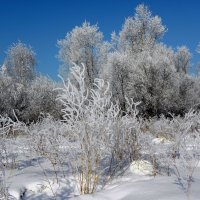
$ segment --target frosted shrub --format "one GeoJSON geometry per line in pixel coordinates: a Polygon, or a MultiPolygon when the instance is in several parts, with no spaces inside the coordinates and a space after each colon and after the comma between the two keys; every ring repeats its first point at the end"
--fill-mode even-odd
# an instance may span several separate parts
{"type": "Polygon", "coordinates": [[[174,142],[170,149],[173,153],[171,157],[171,163],[175,173],[177,177],[178,182],[182,187],[187,194],[188,196],[190,191],[190,190],[194,177],[195,170],[197,169],[200,159],[200,136],[199,132],[200,118],[200,114],[196,112],[193,111],[195,110],[190,110],[185,116],[184,118],[176,117],[173,118],[173,122],[172,124],[174,136],[174,142]]]}
{"type": "Polygon", "coordinates": [[[141,144],[142,143],[143,143],[142,148],[142,150],[146,156],[147,159],[152,163],[153,167],[153,175],[157,175],[155,174],[160,173],[163,171],[168,173],[169,175],[170,168],[169,170],[170,162],[170,157],[173,152],[169,152],[169,149],[174,141],[174,139],[173,126],[171,125],[172,121],[164,116],[163,114],[159,119],[157,118],[153,118],[149,120],[144,120],[143,123],[143,127],[142,131],[143,131],[141,144]],[[146,126],[146,128],[144,131],[144,126],[146,126]]]}
{"type": "Polygon", "coordinates": [[[111,102],[111,96],[109,93],[109,84],[100,79],[95,79],[93,86],[94,89],[86,89],[85,84],[84,75],[85,71],[85,67],[80,67],[75,65],[71,69],[71,75],[73,78],[73,83],[69,78],[66,84],[64,82],[64,87],[59,89],[60,91],[58,98],[62,103],[64,107],[62,111],[64,114],[63,116],[66,127],[69,132],[68,139],[71,150],[71,157],[70,162],[73,172],[78,179],[80,194],[92,193],[95,190],[103,172],[101,162],[104,157],[109,154],[109,143],[112,139],[114,129],[120,109],[118,105],[111,102]]]}
{"type": "Polygon", "coordinates": [[[16,132],[20,132],[25,130],[25,127],[23,123],[19,122],[15,114],[14,112],[14,114],[16,118],[16,122],[15,122],[8,117],[6,117],[0,116],[0,199],[1,197],[4,199],[8,199],[7,184],[6,170],[15,168],[17,164],[17,160],[18,154],[15,148],[15,146],[14,141],[11,140],[15,138],[14,137],[16,132]]]}
{"type": "Polygon", "coordinates": [[[144,142],[144,148],[150,157],[151,159],[153,155],[153,159],[155,166],[154,164],[157,173],[164,169],[168,175],[175,174],[178,183],[186,193],[188,196],[193,181],[195,177],[195,172],[198,166],[200,159],[200,136],[199,132],[200,126],[200,114],[193,111],[195,110],[191,110],[183,116],[185,117],[175,116],[172,115],[172,119],[168,119],[162,116],[160,119],[156,119],[150,120],[148,125],[150,130],[145,134],[143,144],[144,142]]]}
{"type": "MultiPolygon", "coordinates": [[[[22,123],[18,121],[17,117],[16,117],[17,121],[15,123],[11,118],[7,117],[0,116],[0,159],[1,157],[0,163],[2,166],[14,168],[16,164],[16,160],[17,154],[14,148],[13,141],[12,142],[11,138],[14,138],[16,133],[24,132],[26,126],[22,123]]],[[[17,116],[15,114],[13,115],[17,116]]]]}
{"type": "Polygon", "coordinates": [[[140,159],[140,153],[141,145],[139,141],[140,141],[140,130],[141,122],[139,118],[138,117],[138,113],[137,106],[141,103],[134,103],[132,99],[130,99],[126,98],[127,104],[128,105],[127,109],[127,113],[123,116],[118,118],[117,122],[114,127],[113,125],[113,130],[112,139],[110,140],[110,144],[109,144],[111,152],[111,156],[109,170],[109,175],[112,176],[120,170],[126,165],[134,160],[136,160],[140,159]]]}
{"type": "Polygon", "coordinates": [[[40,156],[47,159],[51,164],[53,168],[53,172],[55,173],[56,180],[58,184],[59,180],[59,179],[57,171],[59,171],[63,172],[63,176],[65,176],[64,173],[63,168],[66,163],[69,160],[66,160],[66,151],[70,151],[70,150],[66,148],[62,148],[67,146],[67,144],[65,138],[66,130],[63,123],[59,121],[54,120],[52,116],[48,115],[47,117],[43,118],[35,124],[31,124],[29,128],[29,133],[31,150],[35,155],[40,156]]]}

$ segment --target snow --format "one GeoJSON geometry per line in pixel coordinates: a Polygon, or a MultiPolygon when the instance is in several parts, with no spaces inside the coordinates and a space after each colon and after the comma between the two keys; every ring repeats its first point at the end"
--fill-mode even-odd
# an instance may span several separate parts
{"type": "Polygon", "coordinates": [[[16,198],[14,199],[20,200],[22,196],[29,197],[28,199],[35,199],[35,197],[39,195],[45,196],[45,200],[46,199],[52,198],[55,194],[60,192],[62,189],[66,190],[65,194],[68,196],[68,191],[71,191],[75,186],[74,182],[73,177],[69,176],[65,179],[61,178],[59,180],[59,184],[57,183],[54,175],[52,171],[50,163],[42,159],[37,161],[35,157],[32,162],[28,162],[27,166],[21,167],[20,167],[13,172],[11,176],[9,171],[7,171],[8,181],[8,187],[9,187],[8,191],[10,195],[11,195],[16,198]],[[38,162],[42,162],[41,166],[36,163],[38,162]],[[45,176],[44,171],[44,169],[47,174],[45,176]]]}
{"type": "MultiPolygon", "coordinates": [[[[151,176],[153,168],[149,162],[144,160],[132,162],[130,166],[125,173],[121,176],[116,177],[112,180],[102,189],[94,193],[94,194],[78,196],[78,194],[74,178],[69,175],[65,178],[61,178],[58,185],[52,173],[49,173],[51,168],[49,163],[41,158],[33,158],[26,166],[16,169],[8,179],[9,193],[17,200],[25,199],[32,200],[44,200],[53,199],[55,194],[59,200],[69,199],[74,200],[130,200],[134,199],[141,200],[186,200],[187,196],[176,181],[176,177],[172,176],[163,176],[159,175],[155,177],[151,176]],[[43,170],[48,171],[48,178],[44,176],[43,170]],[[36,164],[40,161],[42,167],[36,164]]],[[[199,189],[200,183],[200,173],[198,168],[196,178],[192,186],[190,200],[199,200],[200,193],[199,189]]]]}
{"type": "MultiPolygon", "coordinates": [[[[123,175],[115,177],[102,188],[98,187],[98,191],[93,194],[79,196],[78,189],[75,178],[67,171],[64,178],[58,170],[59,182],[57,183],[51,164],[44,158],[32,155],[26,156],[29,152],[27,146],[21,145],[26,143],[25,139],[19,138],[12,144],[12,150],[18,153],[17,168],[15,169],[7,169],[6,171],[8,191],[11,196],[16,200],[26,199],[31,200],[39,199],[44,200],[53,199],[55,195],[60,200],[68,199],[81,200],[130,200],[134,199],[141,200],[187,200],[187,195],[176,181],[176,176],[157,175],[156,177],[152,177],[153,171],[153,167],[151,163],[146,160],[133,161],[123,175]]],[[[200,193],[199,189],[200,183],[200,166],[198,166],[194,182],[192,184],[190,200],[199,200],[200,193]]],[[[63,145],[60,149],[67,149],[67,147],[63,145]]]]}
{"type": "MultiPolygon", "coordinates": [[[[184,191],[179,182],[177,182],[177,178],[172,172],[170,177],[165,174],[158,174],[154,177],[154,169],[151,163],[144,159],[148,159],[148,153],[149,149],[144,149],[145,153],[143,153],[143,160],[137,160],[130,163],[130,166],[126,166],[126,170],[125,173],[118,173],[114,177],[110,178],[106,185],[98,185],[97,190],[94,194],[80,196],[79,194],[77,182],[75,175],[70,172],[68,165],[66,165],[63,172],[60,166],[56,166],[56,170],[58,177],[58,183],[55,174],[55,170],[49,160],[31,151],[29,140],[25,136],[10,138],[5,140],[8,146],[8,153],[12,155],[16,153],[16,165],[12,168],[7,167],[5,174],[6,174],[6,185],[8,188],[8,193],[16,200],[45,200],[54,199],[55,195],[57,200],[99,200],[130,200],[134,199],[139,200],[188,200],[188,194],[184,191]]],[[[192,182],[189,199],[192,200],[199,200],[200,192],[199,190],[200,186],[200,166],[199,164],[194,176],[194,182],[192,182]]],[[[160,151],[165,151],[168,145],[173,142],[163,138],[155,138],[153,136],[147,139],[155,147],[155,155],[159,154],[160,151]],[[161,148],[156,148],[157,147],[163,147],[161,148]]],[[[63,162],[70,162],[70,160],[65,161],[65,152],[69,151],[69,146],[63,141],[58,148],[63,154],[63,162]]],[[[188,143],[186,145],[186,149],[187,153],[196,147],[196,143],[188,143]]],[[[13,162],[8,155],[8,163],[13,162]]],[[[184,170],[187,170],[188,166],[184,165],[184,170]]]]}
{"type": "Polygon", "coordinates": [[[171,141],[166,139],[167,138],[161,137],[157,138],[154,138],[152,141],[152,143],[156,145],[157,144],[171,144],[172,142],[171,141]]]}
{"type": "MultiPolygon", "coordinates": [[[[73,198],[75,200],[114,200],[112,199],[119,200],[134,200],[132,199],[141,200],[184,200],[188,199],[186,194],[179,187],[174,180],[174,177],[164,177],[160,176],[155,178],[147,176],[148,177],[142,176],[137,176],[131,175],[133,176],[129,176],[129,180],[123,181],[123,177],[120,182],[119,178],[117,185],[115,183],[115,187],[109,186],[105,187],[105,189],[92,195],[86,195],[73,198]]],[[[199,200],[200,192],[199,190],[200,180],[198,179],[192,188],[190,199],[193,200],[199,200]]]]}
{"type": "Polygon", "coordinates": [[[21,193],[22,192],[18,189],[17,188],[13,189],[9,189],[9,194],[16,199],[20,199],[21,193]]]}
{"type": "Polygon", "coordinates": [[[130,166],[130,171],[136,174],[141,175],[152,175],[153,173],[153,167],[151,163],[147,161],[143,160],[138,160],[140,161],[133,161],[130,166]]]}

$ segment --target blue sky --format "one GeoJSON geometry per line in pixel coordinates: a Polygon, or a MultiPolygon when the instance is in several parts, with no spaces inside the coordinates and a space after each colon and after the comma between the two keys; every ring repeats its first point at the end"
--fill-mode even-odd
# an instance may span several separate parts
{"type": "Polygon", "coordinates": [[[105,39],[109,41],[111,32],[115,30],[117,33],[121,28],[126,17],[133,15],[135,7],[142,2],[148,5],[153,14],[161,17],[168,30],[162,41],[168,45],[174,48],[178,46],[185,45],[190,49],[193,54],[192,64],[194,64],[200,60],[200,56],[195,52],[197,45],[200,40],[200,0],[145,0],[141,1],[137,0],[57,0],[0,0],[0,64],[2,64],[5,57],[5,52],[10,45],[18,40],[32,46],[37,55],[37,70],[43,74],[48,75],[53,79],[57,79],[58,70],[60,63],[56,56],[58,53],[57,40],[65,37],[66,33],[73,29],[76,25],[80,25],[86,20],[94,24],[98,23],[100,29],[104,34],[105,39]]]}

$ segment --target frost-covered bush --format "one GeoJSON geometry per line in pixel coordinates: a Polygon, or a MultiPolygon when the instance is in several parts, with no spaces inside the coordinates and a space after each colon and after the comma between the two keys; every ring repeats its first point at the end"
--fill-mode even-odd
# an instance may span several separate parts
{"type": "Polygon", "coordinates": [[[163,116],[159,119],[155,120],[149,120],[149,127],[143,138],[144,138],[143,145],[144,143],[143,150],[146,152],[150,159],[153,158],[152,162],[155,166],[156,173],[167,172],[168,175],[175,174],[177,178],[177,181],[188,195],[192,184],[192,183],[195,178],[195,172],[199,164],[200,158],[200,136],[199,132],[200,126],[200,117],[199,113],[194,111],[195,110],[191,110],[183,116],[185,117],[175,116],[172,115],[172,119],[168,119],[163,116]]]}
{"type": "Polygon", "coordinates": [[[29,132],[30,152],[34,158],[34,156],[39,156],[47,159],[50,163],[53,168],[53,171],[55,174],[56,181],[59,182],[58,171],[59,171],[63,172],[63,176],[64,176],[64,171],[63,171],[64,165],[67,167],[68,157],[68,152],[70,152],[70,148],[68,146],[68,142],[66,139],[67,132],[66,128],[62,122],[56,120],[51,116],[49,115],[42,118],[38,121],[35,123],[33,123],[29,126],[28,131],[29,132]]]}
{"type": "Polygon", "coordinates": [[[109,144],[111,152],[110,166],[109,173],[110,176],[113,175],[122,168],[124,167],[124,164],[128,164],[134,160],[136,160],[140,159],[140,154],[141,146],[140,139],[141,119],[138,118],[138,112],[137,107],[140,103],[136,102],[136,103],[131,99],[126,98],[127,105],[128,105],[127,109],[127,113],[123,116],[122,117],[118,117],[117,122],[113,127],[113,132],[112,137],[109,144]]]}
{"type": "Polygon", "coordinates": [[[19,122],[14,112],[14,116],[16,117],[16,121],[14,121],[10,118],[6,116],[7,117],[0,116],[0,199],[1,197],[4,199],[10,199],[7,197],[9,197],[7,189],[7,179],[6,170],[12,169],[17,167],[17,162],[18,154],[14,138],[16,133],[23,132],[26,130],[26,126],[23,123],[19,122]]]}
{"type": "Polygon", "coordinates": [[[174,142],[170,150],[174,152],[173,153],[171,157],[172,166],[177,177],[178,181],[178,182],[189,195],[190,190],[194,177],[195,170],[197,169],[200,159],[200,136],[199,132],[200,126],[200,117],[199,113],[198,113],[193,110],[191,110],[182,118],[179,117],[173,118],[172,128],[173,126],[174,136],[174,142]]]}
{"type": "Polygon", "coordinates": [[[85,67],[80,67],[76,65],[71,69],[71,74],[75,80],[73,84],[69,78],[67,83],[64,83],[64,87],[59,89],[60,91],[58,98],[64,106],[63,111],[64,115],[63,116],[66,128],[71,134],[67,135],[71,149],[71,159],[70,163],[73,171],[77,177],[79,182],[80,194],[90,193],[94,192],[103,172],[100,164],[103,158],[109,153],[108,143],[113,134],[113,126],[118,116],[120,110],[118,105],[111,102],[111,96],[108,91],[109,87],[109,84],[100,79],[95,79],[94,84],[94,89],[88,90],[85,86],[84,74],[85,72],[85,67]]]}
{"type": "MultiPolygon", "coordinates": [[[[14,143],[13,139],[20,133],[24,132],[26,130],[26,126],[23,123],[19,122],[17,118],[16,117],[17,121],[15,123],[11,118],[7,117],[0,116],[0,158],[1,158],[0,163],[2,168],[5,167],[12,168],[16,167],[16,162],[17,154],[14,143]]],[[[15,113],[14,115],[16,116],[15,113]]]]}
{"type": "Polygon", "coordinates": [[[68,132],[66,136],[68,140],[68,144],[71,148],[71,155],[70,162],[73,172],[78,179],[80,192],[82,194],[93,193],[99,183],[105,182],[105,178],[112,175],[123,166],[124,162],[129,162],[139,157],[139,145],[137,139],[141,122],[137,118],[138,112],[136,106],[139,104],[127,99],[127,103],[129,106],[127,109],[127,114],[121,118],[119,104],[114,104],[111,100],[111,95],[109,91],[109,83],[104,82],[102,79],[95,79],[93,85],[93,89],[88,89],[85,85],[84,66],[80,67],[80,66],[75,65],[71,69],[71,76],[73,76],[73,82],[69,78],[66,84],[63,80],[64,86],[65,87],[57,89],[61,92],[58,96],[58,100],[60,100],[63,106],[63,116],[66,128],[68,132]]]}

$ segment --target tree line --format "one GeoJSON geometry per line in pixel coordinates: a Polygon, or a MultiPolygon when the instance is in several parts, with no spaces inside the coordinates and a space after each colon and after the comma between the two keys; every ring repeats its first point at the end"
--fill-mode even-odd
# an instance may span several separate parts
{"type": "MultiPolygon", "coordinates": [[[[200,78],[197,76],[191,76],[188,72],[191,62],[192,55],[186,46],[181,46],[176,49],[173,49],[162,43],[162,38],[167,30],[159,16],[154,16],[147,6],[141,4],[136,7],[134,15],[127,18],[118,34],[114,32],[111,35],[111,41],[105,41],[102,33],[97,25],[92,25],[88,22],[84,22],[81,26],[77,26],[66,35],[64,39],[58,40],[59,51],[58,56],[63,63],[59,70],[62,77],[66,80],[70,75],[70,70],[74,64],[79,65],[84,64],[85,68],[84,74],[86,87],[92,90],[95,78],[101,78],[110,83],[109,89],[112,94],[112,101],[119,103],[122,115],[126,112],[128,107],[126,98],[132,98],[135,102],[140,101],[141,103],[139,107],[140,114],[145,117],[159,116],[163,114],[167,116],[171,113],[178,115],[183,115],[192,108],[198,109],[200,101],[200,78]]],[[[55,88],[60,87],[60,83],[38,74],[35,69],[36,62],[37,63],[35,54],[31,47],[19,42],[14,44],[9,48],[4,62],[1,68],[0,83],[0,113],[12,117],[14,109],[19,119],[26,122],[37,121],[41,115],[51,114],[56,119],[60,119],[62,115],[61,110],[62,106],[56,99],[58,92],[55,88]]],[[[77,81],[70,77],[71,81],[77,81]]]]}

